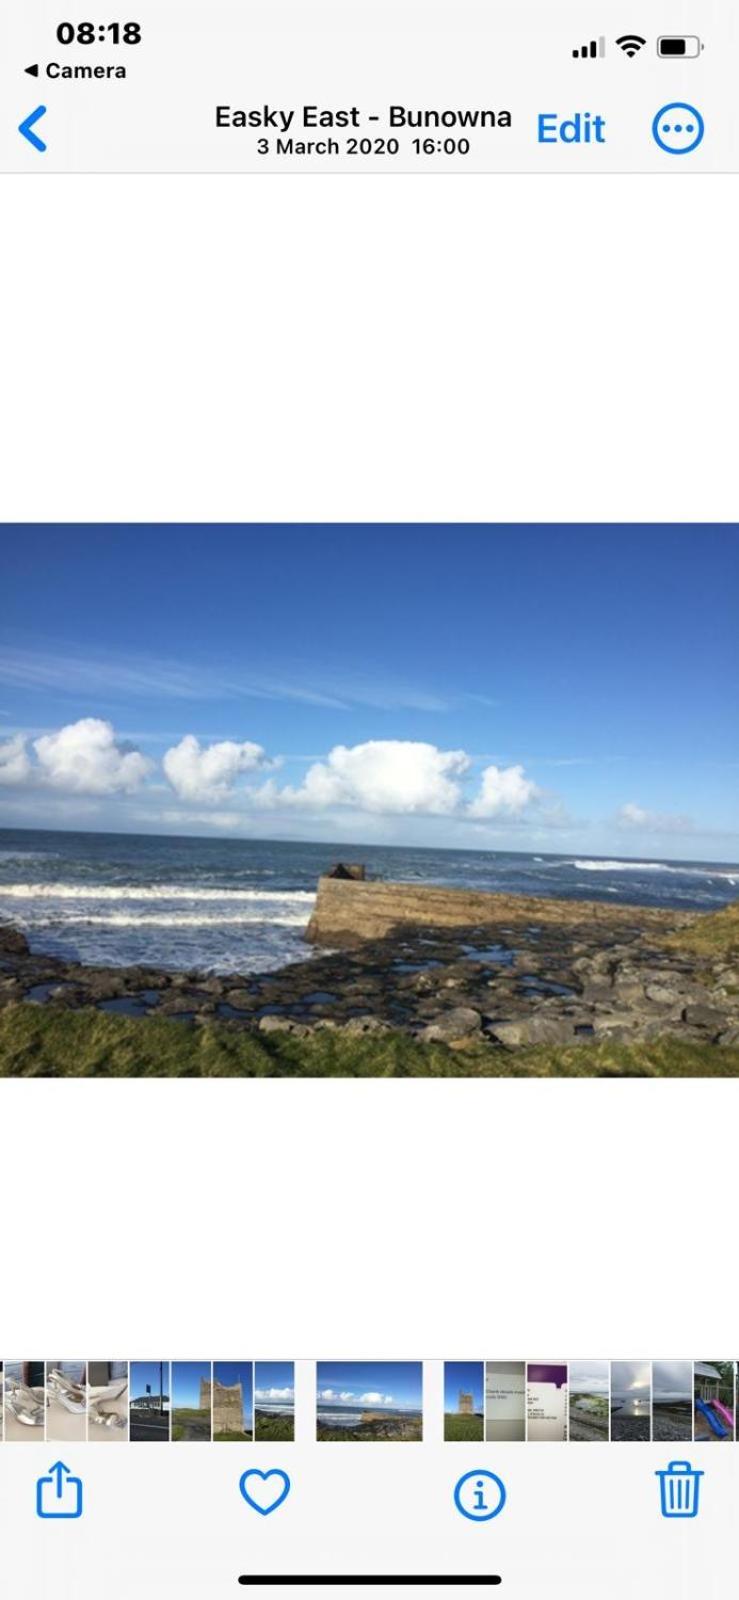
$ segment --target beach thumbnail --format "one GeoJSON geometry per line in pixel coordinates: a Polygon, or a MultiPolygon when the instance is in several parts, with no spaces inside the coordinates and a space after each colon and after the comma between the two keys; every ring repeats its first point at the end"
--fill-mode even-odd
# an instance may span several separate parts
{"type": "Polygon", "coordinates": [[[694,1438],[696,1442],[724,1442],[734,1440],[736,1432],[736,1396],[735,1379],[737,1363],[731,1360],[694,1361],[694,1438]]]}
{"type": "Polygon", "coordinates": [[[610,1367],[607,1361],[574,1360],[569,1363],[569,1413],[570,1423],[569,1436],[572,1441],[608,1441],[610,1417],[610,1367]]]}
{"type": "Polygon", "coordinates": [[[651,1362],[630,1360],[632,1361],[613,1361],[611,1365],[611,1440],[620,1442],[649,1441],[651,1437],[651,1362]]]}
{"type": "Polygon", "coordinates": [[[58,1360],[46,1362],[46,1388],[47,1402],[46,1435],[48,1442],[84,1442],[87,1438],[87,1365],[85,1361],[66,1361],[58,1360]]]}
{"type": "Polygon", "coordinates": [[[170,1442],[170,1365],[168,1361],[143,1362],[138,1361],[130,1363],[130,1438],[132,1442],[170,1442]]]}
{"type": "Polygon", "coordinates": [[[22,1360],[5,1361],[3,1374],[4,1420],[4,1432],[5,1442],[43,1442],[45,1437],[46,1394],[45,1379],[45,1365],[44,1361],[22,1360]]]}
{"type": "Polygon", "coordinates": [[[484,1362],[444,1362],[444,1441],[482,1442],[484,1435],[484,1362]]]}
{"type": "Polygon", "coordinates": [[[524,1442],[526,1435],[526,1365],[524,1361],[487,1361],[485,1376],[485,1439],[491,1442],[524,1442]]]}
{"type": "Polygon", "coordinates": [[[550,1362],[528,1362],[527,1367],[527,1440],[534,1442],[566,1442],[568,1435],[568,1369],[566,1363],[550,1362]]]}
{"type": "Polygon", "coordinates": [[[254,1436],[254,1378],[252,1361],[232,1362],[216,1361],[213,1367],[212,1409],[213,1413],[213,1439],[218,1442],[250,1442],[254,1436]]]}
{"type": "Polygon", "coordinates": [[[693,1362],[684,1360],[670,1361],[654,1360],[652,1367],[652,1437],[655,1442],[691,1442],[693,1437],[693,1362]]]}
{"type": "Polygon", "coordinates": [[[422,1362],[376,1363],[319,1362],[317,1369],[317,1440],[322,1441],[371,1441],[416,1442],[422,1439],[422,1362]]]}
{"type": "Polygon", "coordinates": [[[256,1362],[255,1367],[254,1398],[255,1418],[255,1441],[269,1441],[292,1442],[295,1436],[295,1381],[294,1362],[256,1362]]]}
{"type": "Polygon", "coordinates": [[[93,1442],[127,1442],[129,1430],[129,1375],[127,1361],[88,1361],[88,1441],[93,1442]]]}
{"type": "Polygon", "coordinates": [[[210,1442],[212,1434],[212,1367],[209,1361],[191,1362],[173,1361],[172,1366],[172,1418],[171,1437],[174,1442],[210,1442]]]}

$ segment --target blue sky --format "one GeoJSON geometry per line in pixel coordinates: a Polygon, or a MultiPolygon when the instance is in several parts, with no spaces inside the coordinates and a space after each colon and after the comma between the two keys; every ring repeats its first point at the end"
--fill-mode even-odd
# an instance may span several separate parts
{"type": "Polygon", "coordinates": [[[242,1386],[244,1424],[247,1430],[251,1430],[253,1424],[252,1420],[253,1398],[253,1362],[214,1362],[214,1378],[223,1385],[230,1386],[240,1382],[242,1386]]]}
{"type": "Polygon", "coordinates": [[[360,1405],[374,1409],[394,1408],[420,1411],[422,1404],[422,1363],[347,1363],[319,1362],[317,1369],[317,1383],[318,1401],[329,1404],[360,1405]]]}
{"type": "Polygon", "coordinates": [[[172,1362],[172,1406],[180,1408],[200,1408],[200,1388],[202,1379],[211,1381],[211,1362],[172,1362]]]}
{"type": "Polygon", "coordinates": [[[276,527],[13,527],[2,530],[3,590],[0,605],[0,825],[393,843],[737,861],[739,854],[739,765],[737,603],[739,596],[739,527],[276,527]]]}
{"type": "MultiPolygon", "coordinates": [[[[156,1401],[160,1392],[160,1362],[132,1362],[130,1366],[129,1386],[131,1400],[139,1399],[145,1396],[147,1392],[147,1385],[150,1386],[152,1396],[156,1401]]],[[[163,1366],[162,1382],[165,1396],[170,1395],[170,1374],[169,1363],[165,1362],[163,1366]]]]}
{"type": "Polygon", "coordinates": [[[481,1413],[484,1407],[484,1362],[446,1362],[444,1368],[444,1412],[458,1413],[460,1392],[472,1393],[474,1410],[481,1413]]]}
{"type": "Polygon", "coordinates": [[[285,1404],[294,1403],[294,1364],[290,1362],[257,1362],[255,1368],[255,1396],[258,1401],[285,1404]]]}

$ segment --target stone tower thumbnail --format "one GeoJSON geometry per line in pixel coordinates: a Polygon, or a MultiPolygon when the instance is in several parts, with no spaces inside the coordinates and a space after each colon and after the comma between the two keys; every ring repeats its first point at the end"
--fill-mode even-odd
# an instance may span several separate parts
{"type": "Polygon", "coordinates": [[[474,1406],[472,1393],[461,1391],[459,1393],[458,1411],[460,1415],[469,1415],[474,1414],[474,1406]]]}
{"type": "Polygon", "coordinates": [[[212,1396],[213,1418],[213,1434],[232,1433],[245,1434],[245,1427],[243,1405],[243,1387],[240,1381],[230,1385],[222,1384],[216,1378],[211,1385],[210,1380],[201,1380],[200,1397],[200,1409],[210,1409],[212,1396]]]}

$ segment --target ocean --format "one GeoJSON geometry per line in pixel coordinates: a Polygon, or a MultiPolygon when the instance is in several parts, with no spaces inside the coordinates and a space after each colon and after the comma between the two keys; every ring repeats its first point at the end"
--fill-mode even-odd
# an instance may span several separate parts
{"type": "Polygon", "coordinates": [[[739,894],[739,865],[659,860],[392,847],[17,830],[0,830],[0,918],[27,934],[32,950],[102,965],[140,964],[215,972],[266,971],[306,957],[305,933],[319,875],[339,859],[364,861],[371,877],[525,894],[701,911],[721,908],[739,894]]]}
{"type": "Polygon", "coordinates": [[[422,1414],[420,1405],[417,1409],[410,1408],[392,1407],[368,1404],[357,1408],[346,1406],[337,1406],[319,1402],[317,1406],[317,1422],[325,1426],[351,1428],[359,1427],[366,1412],[370,1411],[375,1415],[395,1419],[420,1418],[422,1414]]]}
{"type": "Polygon", "coordinates": [[[636,1420],[648,1417],[650,1412],[650,1401],[649,1397],[636,1398],[631,1395],[621,1395],[613,1394],[612,1402],[619,1418],[636,1420]]]}

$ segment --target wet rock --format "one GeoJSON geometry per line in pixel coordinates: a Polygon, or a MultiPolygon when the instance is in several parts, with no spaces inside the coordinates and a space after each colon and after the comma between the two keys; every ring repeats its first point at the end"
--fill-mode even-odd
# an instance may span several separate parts
{"type": "Polygon", "coordinates": [[[645,987],[645,994],[647,999],[653,1003],[665,1006],[674,1006],[680,1004],[682,998],[679,989],[660,983],[650,982],[645,987]]]}
{"type": "Polygon", "coordinates": [[[642,1019],[636,1012],[623,1010],[606,1013],[596,1014],[593,1019],[593,1026],[595,1035],[604,1035],[624,1037],[629,1034],[633,1037],[634,1032],[639,1026],[642,1019]]]}
{"type": "Polygon", "coordinates": [[[302,1024],[294,1020],[283,1016],[268,1015],[260,1018],[257,1025],[260,1032],[267,1034],[280,1033],[304,1035],[311,1031],[306,1024],[302,1024]]]}
{"type": "Polygon", "coordinates": [[[16,930],[5,925],[0,925],[0,951],[9,954],[22,956],[30,954],[28,942],[23,934],[16,930]]]}
{"type": "Polygon", "coordinates": [[[480,1032],[482,1021],[480,1013],[469,1007],[455,1007],[441,1015],[423,1029],[419,1037],[424,1042],[438,1042],[451,1043],[480,1032]]]}
{"type": "Polygon", "coordinates": [[[362,1016],[347,1020],[342,1027],[342,1031],[350,1035],[360,1035],[381,1034],[393,1031],[391,1025],[378,1018],[370,1016],[362,1016]]]}
{"type": "Polygon", "coordinates": [[[727,1022],[726,1014],[707,1005],[698,1004],[686,1007],[682,1013],[684,1021],[689,1025],[705,1029],[712,1033],[717,1034],[724,1030],[727,1022]]]}
{"type": "Polygon", "coordinates": [[[204,1009],[207,1004],[206,997],[199,993],[184,992],[163,997],[158,1009],[161,1015],[174,1016],[195,1013],[204,1009]]]}
{"type": "Polygon", "coordinates": [[[575,1029],[572,1021],[555,1017],[535,1016],[515,1021],[506,1021],[492,1024],[488,1029],[488,1033],[500,1043],[510,1049],[541,1044],[550,1044],[554,1045],[571,1043],[575,1036],[575,1029]]]}
{"type": "MultiPolygon", "coordinates": [[[[84,973],[84,980],[83,987],[85,995],[89,1002],[95,1003],[99,1001],[116,998],[125,995],[127,984],[125,978],[114,970],[103,971],[91,970],[84,973]]],[[[80,969],[76,970],[80,975],[80,969]]]]}
{"type": "Polygon", "coordinates": [[[261,1003],[260,997],[243,988],[227,989],[223,996],[224,1001],[236,1011],[249,1011],[258,1008],[261,1003]]]}
{"type": "Polygon", "coordinates": [[[586,982],[582,988],[582,998],[589,1005],[610,1004],[613,999],[613,990],[609,981],[586,982]]]}
{"type": "Polygon", "coordinates": [[[645,999],[645,992],[642,983],[634,978],[614,978],[612,996],[614,1003],[627,1006],[637,1005],[645,999]]]}

